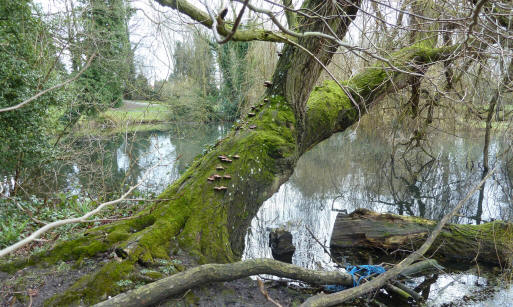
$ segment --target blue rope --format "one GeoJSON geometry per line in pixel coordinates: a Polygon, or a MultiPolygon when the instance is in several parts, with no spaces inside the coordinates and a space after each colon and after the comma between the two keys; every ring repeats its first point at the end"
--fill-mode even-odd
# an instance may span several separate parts
{"type": "MultiPolygon", "coordinates": [[[[376,265],[357,265],[355,266],[351,265],[347,265],[346,268],[347,272],[352,276],[353,283],[353,287],[358,286],[362,280],[367,278],[375,274],[379,275],[387,271],[382,266],[376,265]],[[355,274],[357,274],[361,277],[356,278],[355,274]]],[[[325,285],[324,290],[328,292],[336,292],[341,291],[346,289],[347,287],[340,285],[325,285]]]]}

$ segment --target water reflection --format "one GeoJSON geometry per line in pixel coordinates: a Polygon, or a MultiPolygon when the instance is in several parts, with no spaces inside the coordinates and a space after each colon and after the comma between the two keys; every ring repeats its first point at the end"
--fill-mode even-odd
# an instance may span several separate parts
{"type": "Polygon", "coordinates": [[[213,143],[226,134],[230,126],[228,123],[223,125],[177,126],[166,132],[151,132],[140,133],[131,137],[123,137],[120,143],[116,143],[117,147],[115,158],[116,171],[122,174],[123,180],[117,182],[131,185],[143,181],[138,189],[143,192],[160,193],[171,183],[177,179],[185,170],[194,157],[201,153],[205,145],[213,143]]]}
{"type": "MultiPolygon", "coordinates": [[[[439,133],[432,135],[428,145],[413,147],[390,139],[375,132],[360,129],[356,132],[348,132],[336,135],[315,147],[301,158],[291,179],[280,188],[279,192],[263,204],[252,223],[246,239],[244,258],[271,257],[268,241],[269,229],[280,227],[292,232],[296,249],[292,262],[305,267],[314,268],[332,266],[330,259],[306,228],[310,229],[317,239],[328,247],[335,218],[339,211],[351,212],[357,208],[367,208],[374,211],[413,215],[434,219],[439,219],[454,207],[481,178],[482,144],[480,135],[467,134],[462,137],[439,133]]],[[[461,223],[474,223],[496,219],[511,220],[511,167],[505,154],[500,160],[495,159],[509,144],[495,138],[490,145],[490,166],[498,165],[498,169],[486,186],[481,210],[477,208],[478,196],[477,192],[452,222],[461,223]]]]}
{"type": "MultiPolygon", "coordinates": [[[[94,199],[105,199],[125,191],[127,187],[135,184],[140,181],[149,169],[146,178],[138,188],[139,191],[157,194],[178,178],[186,169],[188,164],[202,151],[205,145],[213,143],[226,134],[231,125],[227,124],[217,125],[185,125],[170,126],[169,131],[161,132],[140,132],[128,134],[122,134],[104,138],[93,136],[81,138],[70,144],[67,158],[56,161],[50,166],[38,171],[31,171],[23,181],[23,191],[28,195],[52,198],[56,193],[61,192],[88,197],[94,199]]],[[[8,183],[10,177],[4,173],[5,182],[8,183]]]]}

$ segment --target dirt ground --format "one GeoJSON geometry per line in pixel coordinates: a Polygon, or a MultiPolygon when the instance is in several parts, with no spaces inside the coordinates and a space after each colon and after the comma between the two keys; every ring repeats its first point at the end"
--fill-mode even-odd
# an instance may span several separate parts
{"type": "MultiPolygon", "coordinates": [[[[104,260],[98,259],[85,261],[79,269],[73,267],[73,262],[64,262],[47,267],[29,267],[21,270],[12,275],[0,271],[0,306],[27,306],[36,307],[44,305],[45,300],[63,291],[84,275],[90,273],[107,261],[107,256],[104,260]]],[[[157,306],[277,306],[267,300],[260,291],[257,281],[249,278],[245,278],[229,282],[213,283],[193,289],[177,297],[171,298],[158,304],[157,306]]],[[[294,289],[288,286],[286,282],[272,281],[265,281],[265,287],[270,297],[277,301],[283,306],[297,306],[312,295],[312,290],[308,291],[304,289],[294,289]]]]}

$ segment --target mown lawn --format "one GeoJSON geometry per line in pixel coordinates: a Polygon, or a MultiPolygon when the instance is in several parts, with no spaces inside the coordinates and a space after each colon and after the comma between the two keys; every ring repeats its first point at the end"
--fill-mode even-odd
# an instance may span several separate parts
{"type": "Polygon", "coordinates": [[[136,102],[126,102],[122,107],[114,109],[110,109],[104,112],[99,115],[99,120],[116,125],[130,123],[128,124],[147,123],[160,123],[169,121],[172,113],[168,106],[163,105],[150,102],[146,103],[136,102]]]}

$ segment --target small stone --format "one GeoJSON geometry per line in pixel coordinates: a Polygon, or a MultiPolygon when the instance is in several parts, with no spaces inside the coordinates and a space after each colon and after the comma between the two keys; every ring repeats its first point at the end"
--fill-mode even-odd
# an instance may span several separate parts
{"type": "Polygon", "coordinates": [[[251,106],[251,110],[255,110],[256,107],[255,106],[251,106]]]}
{"type": "Polygon", "coordinates": [[[220,161],[230,163],[233,161],[231,159],[227,158],[224,159],[220,161]]]}
{"type": "Polygon", "coordinates": [[[219,191],[223,191],[227,190],[227,187],[223,186],[218,186],[213,188],[215,189],[213,190],[219,191]]]}
{"type": "Polygon", "coordinates": [[[224,167],[219,165],[219,166],[216,167],[216,170],[224,170],[224,167]]]}
{"type": "Polygon", "coordinates": [[[265,105],[263,104],[258,105],[261,107],[262,107],[265,105]]]}
{"type": "Polygon", "coordinates": [[[274,84],[270,81],[264,81],[264,86],[266,87],[270,87],[274,84]]]}
{"type": "Polygon", "coordinates": [[[249,128],[252,129],[254,129],[258,127],[255,125],[250,125],[249,128]]]}
{"type": "Polygon", "coordinates": [[[249,114],[248,112],[248,117],[254,117],[256,114],[252,112],[250,112],[249,114]]]}
{"type": "Polygon", "coordinates": [[[214,181],[215,180],[214,176],[211,176],[206,179],[209,181],[214,181]]]}
{"type": "Polygon", "coordinates": [[[234,160],[235,159],[239,159],[240,157],[240,156],[236,154],[237,155],[233,155],[234,160]]]}
{"type": "Polygon", "coordinates": [[[282,53],[282,52],[279,52],[277,53],[280,58],[283,54],[282,53]]]}
{"type": "Polygon", "coordinates": [[[217,174],[216,174],[212,176],[214,180],[217,180],[222,178],[223,177],[217,174]]]}
{"type": "Polygon", "coordinates": [[[264,103],[268,103],[269,101],[270,100],[266,98],[262,101],[264,101],[264,103]]]}
{"type": "Polygon", "coordinates": [[[294,253],[296,249],[292,242],[293,238],[292,234],[288,231],[279,228],[277,229],[272,229],[269,234],[269,246],[271,249],[272,257],[277,260],[288,263],[292,263],[292,258],[294,253]]]}
{"type": "Polygon", "coordinates": [[[222,155],[218,156],[219,159],[222,160],[228,158],[224,155],[222,155]]]}
{"type": "Polygon", "coordinates": [[[225,179],[229,179],[227,180],[231,179],[231,176],[227,174],[222,177],[225,179]]]}

